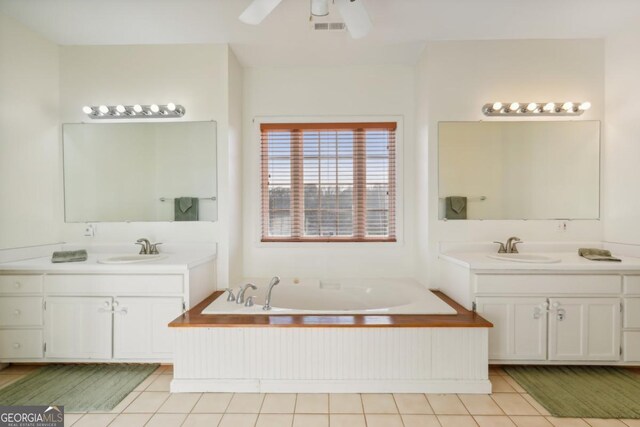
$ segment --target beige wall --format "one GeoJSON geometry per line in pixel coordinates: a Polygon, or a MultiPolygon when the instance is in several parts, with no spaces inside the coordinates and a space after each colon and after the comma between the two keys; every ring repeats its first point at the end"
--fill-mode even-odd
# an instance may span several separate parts
{"type": "Polygon", "coordinates": [[[59,142],[58,46],[0,13],[0,197],[2,201],[0,211],[0,248],[22,247],[56,242],[60,241],[60,227],[62,220],[61,177],[60,172],[61,154],[59,142]]]}

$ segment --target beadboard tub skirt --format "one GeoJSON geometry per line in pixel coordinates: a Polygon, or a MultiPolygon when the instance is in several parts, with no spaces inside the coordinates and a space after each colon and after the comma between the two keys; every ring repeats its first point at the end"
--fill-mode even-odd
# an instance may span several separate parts
{"type": "Polygon", "coordinates": [[[245,392],[294,393],[298,392],[349,393],[415,392],[421,393],[490,393],[491,387],[488,377],[488,328],[481,327],[463,328],[330,328],[271,328],[267,327],[213,328],[174,328],[174,375],[170,392],[245,392]]]}

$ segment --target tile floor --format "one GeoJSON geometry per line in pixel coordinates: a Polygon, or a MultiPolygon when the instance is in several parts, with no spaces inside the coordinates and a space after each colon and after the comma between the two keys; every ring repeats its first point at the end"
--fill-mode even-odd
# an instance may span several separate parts
{"type": "MultiPolygon", "coordinates": [[[[616,427],[640,427],[640,420],[615,420],[553,418],[499,367],[492,367],[489,374],[495,391],[492,395],[382,394],[264,394],[196,393],[172,394],[168,391],[172,373],[171,366],[162,366],[142,383],[110,413],[66,413],[64,425],[78,427],[135,427],[139,426],[162,427],[281,427],[492,427],[616,427]]],[[[0,388],[12,383],[36,368],[31,366],[12,366],[0,372],[0,388]]]]}

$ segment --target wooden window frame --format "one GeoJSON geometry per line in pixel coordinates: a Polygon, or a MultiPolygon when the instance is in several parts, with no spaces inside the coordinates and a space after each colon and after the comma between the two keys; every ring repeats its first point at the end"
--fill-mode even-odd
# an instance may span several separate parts
{"type": "Polygon", "coordinates": [[[261,162],[261,242],[266,243],[274,242],[305,243],[378,242],[393,243],[397,242],[396,229],[396,187],[397,183],[396,172],[396,140],[397,122],[341,122],[337,123],[260,123],[261,162]],[[353,235],[325,237],[319,236],[304,236],[304,184],[302,136],[305,131],[342,130],[354,130],[355,134],[353,161],[353,194],[354,200],[353,235]],[[389,154],[389,163],[387,183],[388,187],[388,236],[366,236],[366,187],[367,183],[366,170],[367,161],[365,149],[366,145],[363,137],[367,130],[385,130],[391,132],[389,154]],[[269,236],[269,172],[268,151],[265,147],[268,131],[291,132],[291,140],[291,231],[290,236],[269,236]]]}

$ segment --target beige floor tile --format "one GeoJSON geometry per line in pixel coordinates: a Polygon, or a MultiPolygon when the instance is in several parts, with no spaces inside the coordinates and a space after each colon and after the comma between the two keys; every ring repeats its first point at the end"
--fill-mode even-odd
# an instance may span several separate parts
{"type": "Polygon", "coordinates": [[[235,393],[233,396],[226,411],[228,413],[244,413],[255,414],[259,413],[265,396],[264,394],[256,393],[235,393]]]}
{"type": "Polygon", "coordinates": [[[69,427],[71,426],[79,420],[83,415],[84,414],[75,414],[65,413],[64,418],[64,425],[65,427],[69,427]]]}
{"type": "Polygon", "coordinates": [[[160,375],[165,370],[165,366],[160,366],[151,374],[154,375],[160,375]]]}
{"type": "Polygon", "coordinates": [[[105,427],[109,425],[115,418],[117,414],[85,414],[77,421],[72,425],[75,427],[105,427]]]}
{"type": "Polygon", "coordinates": [[[146,427],[180,427],[183,423],[186,418],[187,414],[177,414],[155,413],[151,418],[145,426],[146,427]]]}
{"type": "Polygon", "coordinates": [[[293,413],[283,414],[269,414],[261,413],[258,417],[256,427],[291,427],[293,422],[293,413]]]}
{"type": "Polygon", "coordinates": [[[169,397],[169,393],[165,392],[149,392],[145,391],[140,394],[128,407],[124,409],[123,413],[155,413],[169,397]]]}
{"type": "Polygon", "coordinates": [[[192,414],[194,413],[188,415],[182,427],[213,427],[217,426],[222,418],[223,414],[192,414]]]}
{"type": "Polygon", "coordinates": [[[472,415],[504,415],[504,413],[493,399],[489,395],[475,394],[462,394],[458,396],[468,411],[472,415]]]}
{"type": "Polygon", "coordinates": [[[366,427],[365,415],[361,414],[330,414],[330,427],[366,427]]]}
{"type": "Polygon", "coordinates": [[[398,414],[398,409],[392,394],[361,394],[365,414],[398,414]]]}
{"type": "Polygon", "coordinates": [[[558,427],[588,427],[588,424],[584,420],[577,418],[565,418],[547,417],[547,419],[553,426],[558,427]]]}
{"type": "Polygon", "coordinates": [[[17,364],[13,364],[8,367],[4,369],[0,370],[0,375],[25,375],[30,373],[40,368],[41,365],[17,364]]]}
{"type": "Polygon", "coordinates": [[[505,376],[490,376],[490,380],[492,385],[492,393],[516,393],[516,390],[506,381],[505,376]]]}
{"type": "Polygon", "coordinates": [[[115,419],[108,427],[143,427],[154,414],[121,414],[117,415],[115,419]]]}
{"type": "Polygon", "coordinates": [[[394,398],[399,411],[402,414],[433,414],[433,411],[428,402],[424,394],[416,394],[405,393],[401,394],[394,394],[394,398]]]}
{"type": "Polygon", "coordinates": [[[455,394],[426,394],[427,398],[435,414],[452,415],[465,415],[469,413],[460,399],[455,394]]]}
{"type": "Polygon", "coordinates": [[[359,394],[329,394],[329,409],[330,413],[363,414],[363,409],[361,395],[359,394]]]}
{"type": "Polygon", "coordinates": [[[523,398],[521,394],[515,393],[496,393],[491,396],[505,413],[508,415],[539,415],[539,412],[523,398]]]}
{"type": "Polygon", "coordinates": [[[283,414],[291,414],[294,412],[296,401],[296,394],[279,394],[267,394],[264,399],[260,412],[262,413],[283,414]]]}
{"type": "Polygon", "coordinates": [[[0,388],[2,388],[8,386],[13,383],[26,376],[26,374],[8,374],[4,375],[0,375],[0,388]]]}
{"type": "Polygon", "coordinates": [[[157,379],[159,375],[150,375],[137,386],[135,387],[133,391],[145,391],[147,387],[157,379]]]}
{"type": "Polygon", "coordinates": [[[492,375],[507,375],[507,373],[503,370],[501,366],[497,365],[490,365],[489,368],[489,374],[492,375]]]}
{"type": "Polygon", "coordinates": [[[442,427],[477,427],[477,424],[473,418],[473,417],[466,415],[438,415],[437,417],[442,427]]]}
{"type": "Polygon", "coordinates": [[[595,427],[626,427],[626,424],[621,421],[617,419],[584,419],[590,426],[595,427]]]}
{"type": "Polygon", "coordinates": [[[173,377],[168,375],[158,375],[154,381],[144,390],[147,391],[164,391],[168,392],[170,389],[170,383],[173,377]]]}
{"type": "Polygon", "coordinates": [[[521,393],[526,393],[526,390],[520,386],[520,385],[515,379],[510,376],[503,376],[504,380],[510,385],[513,387],[516,392],[521,393]]]}
{"type": "Polygon", "coordinates": [[[224,414],[218,426],[219,427],[254,427],[258,416],[258,414],[224,414]]]}
{"type": "Polygon", "coordinates": [[[547,421],[545,417],[541,416],[511,416],[512,421],[519,427],[552,427],[552,424],[548,421],[547,421]]]}
{"type": "Polygon", "coordinates": [[[192,411],[192,413],[224,413],[229,405],[233,395],[232,393],[204,393],[195,406],[192,411]]]}
{"type": "Polygon", "coordinates": [[[440,427],[440,423],[435,415],[423,415],[403,414],[401,416],[405,427],[440,427]]]}
{"type": "Polygon", "coordinates": [[[396,414],[372,414],[366,413],[366,423],[367,427],[403,427],[403,422],[401,416],[396,414]]]}
{"type": "Polygon", "coordinates": [[[512,420],[507,416],[491,416],[484,415],[480,416],[474,416],[476,423],[481,427],[516,427],[512,420]]]}
{"type": "Polygon", "coordinates": [[[551,416],[551,414],[538,402],[531,395],[527,394],[522,394],[522,395],[539,413],[544,416],[551,416]]]}
{"type": "MultiPolygon", "coordinates": [[[[294,414],[293,427],[329,427],[329,416],[324,414],[294,414]]],[[[301,396],[299,394],[298,398],[301,396]]]]}
{"type": "Polygon", "coordinates": [[[295,408],[295,413],[310,414],[325,414],[329,412],[329,407],[328,394],[301,393],[297,395],[297,398],[295,408]]]}
{"type": "Polygon", "coordinates": [[[624,419],[622,420],[627,426],[632,427],[640,427],[640,420],[638,419],[624,419]]]}
{"type": "Polygon", "coordinates": [[[201,393],[172,393],[169,397],[162,405],[157,412],[162,413],[180,414],[185,413],[190,413],[201,396],[201,393]]]}
{"type": "Polygon", "coordinates": [[[141,392],[134,392],[136,391],[129,393],[121,402],[116,405],[113,410],[110,411],[110,413],[121,413],[127,407],[139,396],[141,392]]]}
{"type": "Polygon", "coordinates": [[[161,373],[161,374],[166,375],[173,375],[173,365],[164,365],[163,368],[164,368],[161,373]]]}

